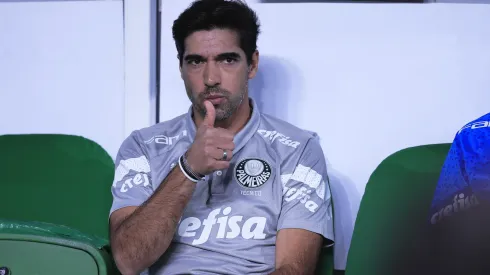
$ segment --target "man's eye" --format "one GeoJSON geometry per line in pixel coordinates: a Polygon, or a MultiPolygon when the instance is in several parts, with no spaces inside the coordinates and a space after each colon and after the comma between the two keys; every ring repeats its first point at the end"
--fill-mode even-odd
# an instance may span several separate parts
{"type": "Polygon", "coordinates": [[[190,65],[198,65],[202,63],[202,61],[198,60],[189,60],[188,63],[190,65]]]}
{"type": "Polygon", "coordinates": [[[232,63],[236,62],[236,59],[232,58],[227,58],[223,60],[225,61],[224,62],[228,64],[232,64],[232,63]]]}

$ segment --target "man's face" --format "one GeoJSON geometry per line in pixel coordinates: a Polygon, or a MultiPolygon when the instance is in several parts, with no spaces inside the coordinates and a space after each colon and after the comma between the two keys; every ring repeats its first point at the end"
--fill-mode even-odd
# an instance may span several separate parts
{"type": "Polygon", "coordinates": [[[256,52],[253,59],[252,64],[248,65],[244,51],[240,47],[237,33],[231,30],[223,29],[214,29],[209,31],[197,31],[188,36],[185,41],[185,51],[183,55],[182,65],[180,69],[182,78],[184,82],[187,94],[194,107],[203,117],[206,113],[204,105],[204,101],[208,100],[212,102],[216,110],[216,120],[219,121],[229,118],[238,108],[247,94],[248,90],[248,80],[254,77],[256,72],[258,60],[258,53],[256,52]]]}

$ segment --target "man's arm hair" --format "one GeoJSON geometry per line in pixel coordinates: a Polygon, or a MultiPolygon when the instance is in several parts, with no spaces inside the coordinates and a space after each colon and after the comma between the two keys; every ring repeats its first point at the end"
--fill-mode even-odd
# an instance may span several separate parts
{"type": "Polygon", "coordinates": [[[323,241],[323,237],[320,235],[313,232],[301,229],[281,229],[278,233],[276,244],[276,270],[270,275],[310,275],[314,274],[323,241]]]}
{"type": "Polygon", "coordinates": [[[160,257],[168,248],[171,242],[178,223],[188,202],[192,196],[196,184],[186,178],[177,165],[169,174],[148,200],[139,207],[127,207],[114,211],[110,218],[110,231],[111,245],[115,262],[118,268],[123,275],[129,275],[138,274],[156,262],[160,257]]]}

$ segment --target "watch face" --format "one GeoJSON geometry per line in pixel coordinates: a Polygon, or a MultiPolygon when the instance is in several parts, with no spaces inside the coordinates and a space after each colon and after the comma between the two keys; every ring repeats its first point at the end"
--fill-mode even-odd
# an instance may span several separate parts
{"type": "Polygon", "coordinates": [[[5,267],[0,267],[0,275],[12,275],[12,273],[11,273],[9,268],[5,267]]]}

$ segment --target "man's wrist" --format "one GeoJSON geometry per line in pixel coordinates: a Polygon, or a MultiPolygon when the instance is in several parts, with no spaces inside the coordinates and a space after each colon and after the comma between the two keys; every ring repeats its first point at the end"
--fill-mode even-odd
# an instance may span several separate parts
{"type": "Polygon", "coordinates": [[[186,154],[183,154],[179,159],[179,164],[180,168],[186,177],[190,180],[194,182],[198,182],[198,181],[203,179],[204,177],[205,176],[193,171],[189,165],[187,161],[186,154]]]}

